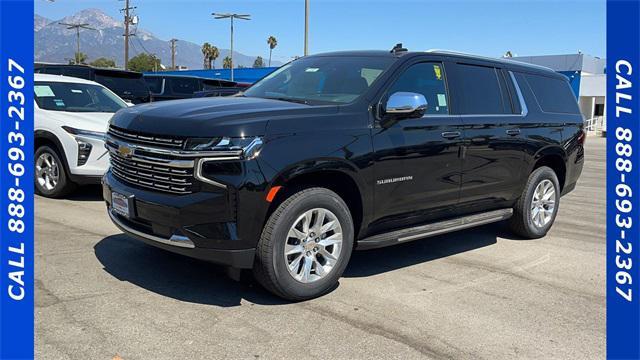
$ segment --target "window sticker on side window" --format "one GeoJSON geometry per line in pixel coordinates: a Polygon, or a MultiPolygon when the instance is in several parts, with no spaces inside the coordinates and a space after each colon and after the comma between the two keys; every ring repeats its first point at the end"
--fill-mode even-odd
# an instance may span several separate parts
{"type": "Polygon", "coordinates": [[[73,93],[82,94],[83,92],[82,90],[76,89],[71,89],[72,94],[73,93]]]}
{"type": "Polygon", "coordinates": [[[439,106],[446,107],[447,105],[446,99],[446,95],[444,94],[437,94],[438,104],[439,106]]]}
{"type": "Polygon", "coordinates": [[[34,87],[34,91],[36,96],[41,98],[44,97],[55,97],[55,95],[50,86],[44,85],[35,85],[34,87]]]}
{"type": "Polygon", "coordinates": [[[56,106],[60,107],[64,107],[65,105],[64,101],[61,99],[54,99],[54,102],[56,106]]]}
{"type": "Polygon", "coordinates": [[[439,65],[433,65],[434,69],[434,73],[437,79],[438,80],[442,80],[442,74],[441,69],[439,65]]]}

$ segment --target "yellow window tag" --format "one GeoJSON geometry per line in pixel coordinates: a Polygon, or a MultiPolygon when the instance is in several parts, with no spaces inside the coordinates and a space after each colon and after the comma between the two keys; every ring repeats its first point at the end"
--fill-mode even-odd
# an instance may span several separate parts
{"type": "Polygon", "coordinates": [[[441,69],[439,65],[434,65],[434,72],[437,79],[438,80],[442,80],[442,76],[441,69]]]}

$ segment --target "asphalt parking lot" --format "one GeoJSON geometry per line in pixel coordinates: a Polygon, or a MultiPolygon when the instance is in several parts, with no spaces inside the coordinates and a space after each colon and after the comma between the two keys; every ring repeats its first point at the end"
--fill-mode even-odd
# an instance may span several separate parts
{"type": "Polygon", "coordinates": [[[123,236],[109,221],[99,187],[88,187],[66,200],[36,199],[36,263],[35,278],[36,356],[40,359],[111,359],[117,355],[124,359],[321,358],[465,358],[469,359],[528,358],[592,359],[605,357],[605,140],[591,136],[587,141],[587,163],[576,190],[562,199],[556,223],[548,236],[537,240],[519,240],[501,223],[409,243],[395,247],[354,253],[347,271],[334,291],[320,299],[294,304],[281,301],[250,281],[236,282],[226,277],[222,268],[159,250],[123,236]]]}

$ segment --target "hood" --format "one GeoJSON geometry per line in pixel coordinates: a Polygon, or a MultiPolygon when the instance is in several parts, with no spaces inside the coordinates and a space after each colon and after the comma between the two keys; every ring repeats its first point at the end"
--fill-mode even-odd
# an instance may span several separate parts
{"type": "Polygon", "coordinates": [[[59,123],[61,127],[65,125],[78,129],[93,131],[106,132],[107,130],[109,121],[114,114],[113,113],[95,112],[71,112],[55,111],[41,110],[39,115],[37,111],[35,116],[44,116],[47,121],[51,121],[59,123]]]}
{"type": "Polygon", "coordinates": [[[269,99],[246,97],[220,97],[165,101],[135,106],[127,109],[120,110],[110,122],[115,126],[130,130],[149,134],[194,137],[225,136],[257,136],[264,135],[267,123],[271,118],[303,116],[311,113],[336,111],[336,106],[314,106],[269,99]]]}

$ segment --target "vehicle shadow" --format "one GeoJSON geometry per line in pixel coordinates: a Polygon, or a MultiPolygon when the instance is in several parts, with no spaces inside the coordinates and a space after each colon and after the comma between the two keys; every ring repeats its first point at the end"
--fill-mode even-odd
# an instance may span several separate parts
{"type": "MultiPolygon", "coordinates": [[[[227,276],[224,268],[210,263],[171,253],[145,244],[122,234],[106,237],[94,246],[95,255],[103,266],[105,271],[121,281],[126,281],[149,291],[181,301],[225,307],[239,306],[242,299],[261,305],[281,305],[289,303],[270,294],[246,274],[241,282],[236,282],[227,276]]],[[[509,234],[504,225],[499,223],[385,248],[365,251],[355,251],[343,276],[352,278],[365,277],[387,272],[488,246],[497,243],[497,237],[509,234]]]]}
{"type": "Polygon", "coordinates": [[[103,266],[104,270],[119,280],[128,282],[158,294],[181,301],[225,307],[239,306],[242,298],[257,304],[270,305],[287,304],[287,302],[270,294],[251,279],[244,279],[240,282],[235,281],[228,277],[223,267],[203,261],[176,254],[144,244],[123,234],[106,237],[94,246],[95,255],[103,266]]]}

